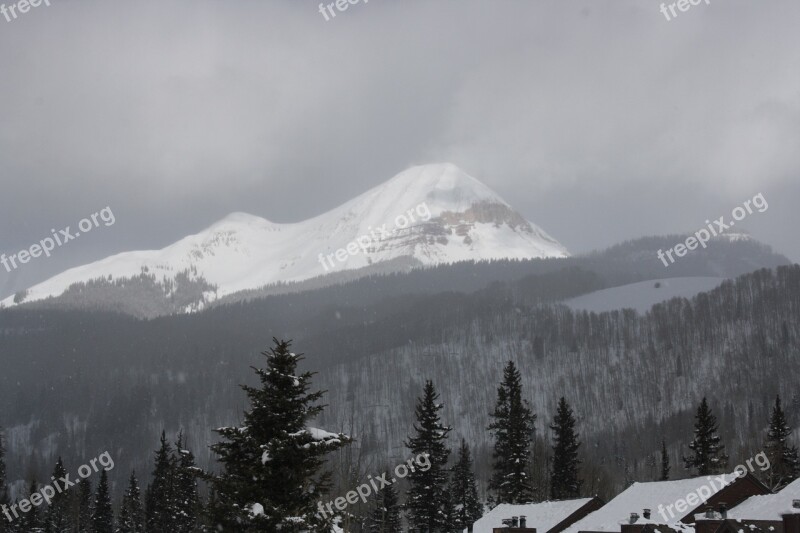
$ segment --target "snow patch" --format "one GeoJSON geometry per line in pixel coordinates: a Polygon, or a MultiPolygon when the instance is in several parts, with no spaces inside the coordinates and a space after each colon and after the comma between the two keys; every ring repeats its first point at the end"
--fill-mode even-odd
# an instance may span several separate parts
{"type": "Polygon", "coordinates": [[[645,281],[592,292],[565,301],[564,304],[576,311],[585,311],[597,313],[628,308],[633,309],[640,313],[645,313],[656,304],[677,297],[690,299],[699,293],[709,291],[720,285],[727,278],[715,277],[685,277],[683,278],[670,278],[645,281]]]}
{"type": "Polygon", "coordinates": [[[250,512],[251,516],[255,517],[256,516],[263,516],[264,514],[264,508],[261,504],[257,503],[254,503],[251,507],[250,512]]]}

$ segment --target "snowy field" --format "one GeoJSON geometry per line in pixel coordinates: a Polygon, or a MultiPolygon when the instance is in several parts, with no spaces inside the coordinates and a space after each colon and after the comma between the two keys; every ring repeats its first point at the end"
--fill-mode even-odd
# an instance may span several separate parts
{"type": "Polygon", "coordinates": [[[671,278],[645,281],[593,292],[565,301],[565,304],[574,310],[584,310],[592,312],[600,312],[627,308],[631,308],[641,313],[647,312],[654,304],[676,297],[690,298],[701,292],[708,291],[720,285],[726,279],[721,277],[688,277],[684,278],[671,278]]]}

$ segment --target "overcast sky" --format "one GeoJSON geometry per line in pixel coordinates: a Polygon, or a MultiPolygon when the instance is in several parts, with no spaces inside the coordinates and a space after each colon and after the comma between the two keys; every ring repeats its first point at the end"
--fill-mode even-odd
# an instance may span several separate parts
{"type": "Polygon", "coordinates": [[[51,0],[9,22],[0,16],[0,251],[14,253],[104,207],[111,206],[117,222],[56,250],[52,258],[40,258],[9,275],[0,267],[0,297],[66,268],[124,250],[159,248],[202,229],[231,211],[245,211],[279,222],[300,221],[333,208],[413,164],[450,160],[485,183],[576,254],[644,235],[694,231],[760,192],[766,197],[770,209],[741,223],[756,237],[796,261],[800,260],[800,33],[800,1],[710,0],[667,22],[656,0],[409,0],[360,2],[326,23],[315,0],[136,0],[51,0]]]}

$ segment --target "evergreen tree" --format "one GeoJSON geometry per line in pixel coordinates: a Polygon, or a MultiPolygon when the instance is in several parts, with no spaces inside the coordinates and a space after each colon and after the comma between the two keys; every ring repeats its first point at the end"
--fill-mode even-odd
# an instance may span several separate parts
{"type": "Polygon", "coordinates": [[[450,452],[444,444],[451,429],[441,423],[439,411],[444,407],[438,401],[439,397],[431,380],[425,382],[422,398],[418,398],[415,409],[416,420],[414,427],[416,434],[405,443],[414,456],[426,455],[431,466],[424,471],[417,467],[408,474],[409,486],[406,505],[409,521],[415,528],[432,533],[447,531],[449,527],[448,520],[450,513],[447,482],[448,476],[446,466],[450,452]]]}
{"type": "Polygon", "coordinates": [[[117,533],[144,533],[144,513],[142,505],[139,485],[134,471],[132,471],[129,480],[129,484],[123,497],[120,513],[117,533]]]}
{"type": "Polygon", "coordinates": [[[551,476],[551,499],[556,500],[578,498],[582,482],[579,478],[578,473],[579,464],[578,451],[580,444],[575,428],[575,421],[573,413],[565,398],[561,396],[553,424],[550,428],[554,432],[553,457],[551,476]]]}
{"type": "Polygon", "coordinates": [[[535,418],[528,401],[523,399],[522,394],[521,376],[512,360],[505,367],[503,381],[498,389],[497,401],[494,412],[490,414],[493,421],[488,428],[494,438],[493,463],[493,473],[488,488],[495,494],[491,499],[494,504],[503,503],[520,504],[532,501],[533,495],[533,488],[527,473],[530,460],[535,418]]]}
{"type": "Polygon", "coordinates": [[[389,485],[373,496],[375,503],[375,508],[369,520],[367,533],[401,533],[402,529],[401,527],[400,508],[397,491],[393,485],[389,485]]]}
{"type": "Polygon", "coordinates": [[[7,474],[5,461],[4,433],[0,427],[0,533],[10,533],[11,525],[14,522],[9,522],[8,519],[3,512],[10,504],[7,481],[7,474]]]}
{"type": "Polygon", "coordinates": [[[147,490],[145,500],[146,518],[147,531],[172,531],[175,527],[175,494],[174,481],[176,465],[171,446],[167,440],[165,431],[161,431],[160,446],[156,453],[154,469],[152,475],[152,480],[147,490]]]}
{"type": "Polygon", "coordinates": [[[449,492],[449,484],[443,494],[442,514],[444,517],[445,522],[440,531],[443,533],[461,533],[461,531],[455,528],[451,521],[453,516],[455,515],[455,503],[453,495],[449,492]]]}
{"type": "Polygon", "coordinates": [[[708,405],[706,398],[704,396],[695,416],[695,423],[694,438],[688,447],[694,454],[683,458],[686,469],[695,469],[698,476],[704,476],[722,473],[727,466],[728,457],[724,452],[724,448],[717,433],[718,429],[716,419],[708,405]]]}
{"type": "Polygon", "coordinates": [[[465,439],[462,439],[457,462],[454,467],[450,490],[453,499],[454,507],[451,523],[460,531],[467,529],[471,533],[473,525],[483,514],[483,506],[478,499],[476,483],[470,451],[465,439]]]}
{"type": "Polygon", "coordinates": [[[211,511],[216,529],[228,531],[322,531],[331,529],[332,518],[318,513],[317,503],[330,488],[330,472],[322,472],[324,456],[350,442],[349,436],[306,427],[309,421],[318,417],[325,407],[318,404],[324,392],[309,392],[313,373],[307,372],[297,375],[297,367],[302,357],[290,351],[290,342],[274,340],[275,346],[263,354],[267,360],[267,369],[254,369],[260,381],[260,387],[243,386],[250,403],[250,410],[245,412],[243,426],[217,429],[223,440],[212,447],[225,471],[210,480],[216,493],[214,507],[211,511]]]}
{"type": "Polygon", "coordinates": [[[800,475],[800,462],[797,448],[789,443],[788,439],[791,434],[781,403],[780,396],[777,396],[770,420],[766,439],[764,447],[771,466],[767,473],[766,483],[774,491],[781,489],[800,475]]]}
{"type": "Polygon", "coordinates": [[[77,523],[73,533],[85,533],[91,531],[92,523],[92,488],[91,483],[88,479],[81,479],[78,483],[78,504],[77,523]]]}
{"type": "Polygon", "coordinates": [[[108,482],[107,470],[102,470],[100,479],[94,499],[91,522],[91,529],[92,533],[113,533],[113,513],[108,482]]]}
{"type": "Polygon", "coordinates": [[[197,482],[197,470],[192,452],[184,448],[183,441],[183,434],[180,433],[176,445],[176,452],[178,456],[175,466],[175,494],[174,498],[175,504],[175,525],[174,532],[179,533],[190,533],[196,531],[200,509],[197,482]]]}
{"type": "MultiPolygon", "coordinates": [[[[45,531],[48,533],[63,533],[69,530],[70,522],[70,513],[71,503],[70,494],[65,486],[58,485],[64,491],[55,490],[55,495],[51,498],[51,502],[45,513],[45,531]]],[[[62,461],[61,457],[59,457],[51,477],[54,485],[67,475],[67,473],[62,461]]]]}
{"type": "Polygon", "coordinates": [[[661,472],[660,481],[665,481],[669,480],[670,470],[670,463],[665,441],[666,440],[662,439],[661,462],[661,472]]]}
{"type": "MultiPolygon", "coordinates": [[[[17,525],[18,531],[28,533],[39,533],[44,531],[42,524],[40,509],[38,506],[31,505],[29,511],[25,513],[21,513],[17,525]]],[[[31,495],[35,494],[39,491],[39,487],[36,481],[32,480],[28,488],[27,497],[29,502],[31,495]]]]}
{"type": "Polygon", "coordinates": [[[218,531],[219,529],[213,524],[215,523],[213,515],[217,507],[217,502],[216,493],[213,487],[209,487],[208,494],[208,498],[205,506],[202,507],[202,511],[200,517],[201,520],[200,531],[218,531]]]}

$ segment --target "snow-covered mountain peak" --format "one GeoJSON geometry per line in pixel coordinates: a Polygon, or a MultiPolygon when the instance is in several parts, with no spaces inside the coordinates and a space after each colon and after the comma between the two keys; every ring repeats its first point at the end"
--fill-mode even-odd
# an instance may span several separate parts
{"type": "Polygon", "coordinates": [[[501,197],[481,182],[468,174],[452,163],[439,163],[414,166],[398,174],[389,180],[354,199],[345,206],[367,202],[372,203],[374,208],[383,201],[408,209],[424,203],[430,207],[434,216],[439,216],[443,211],[461,212],[478,203],[487,203],[498,204],[510,207],[501,197]]]}
{"type": "Polygon", "coordinates": [[[261,227],[270,226],[275,224],[264,218],[246,213],[242,212],[232,212],[212,225],[211,228],[215,229],[219,229],[231,226],[238,226],[261,227]]]}
{"type": "MultiPolygon", "coordinates": [[[[568,256],[566,250],[550,236],[516,212],[495,192],[451,163],[440,163],[412,167],[336,208],[309,220],[282,225],[252,214],[233,212],[197,234],[188,236],[161,250],[127,252],[69,270],[31,288],[22,301],[27,302],[63,295],[73,284],[99,283],[111,286],[135,277],[149,276],[153,283],[163,286],[166,296],[180,294],[185,302],[186,290],[181,284],[192,284],[191,290],[200,291],[191,306],[199,307],[216,298],[281,282],[301,281],[344,270],[350,271],[376,265],[431,265],[468,260],[518,259],[568,256]]],[[[0,303],[5,306],[15,306],[13,296],[0,303]]]]}
{"type": "Polygon", "coordinates": [[[424,196],[423,200],[429,200],[452,211],[461,211],[478,202],[496,203],[508,206],[506,202],[492,190],[481,182],[466,173],[452,163],[442,163],[412,167],[388,181],[384,186],[401,189],[410,196],[424,196]]]}

